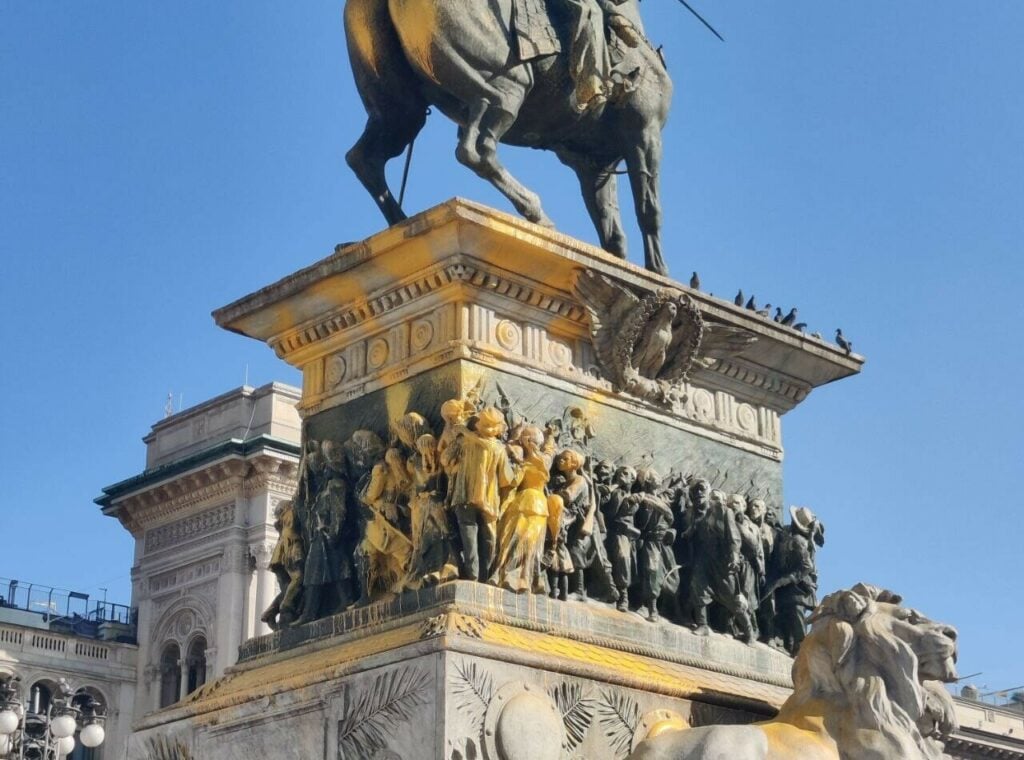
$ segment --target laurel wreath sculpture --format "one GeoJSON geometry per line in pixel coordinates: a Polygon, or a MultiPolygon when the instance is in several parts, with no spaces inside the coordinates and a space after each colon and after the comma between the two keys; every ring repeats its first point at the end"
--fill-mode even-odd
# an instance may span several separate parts
{"type": "Polygon", "coordinates": [[[673,407],[686,401],[683,386],[692,367],[743,352],[757,337],[743,329],[705,322],[696,301],[680,290],[661,289],[641,295],[599,273],[584,269],[577,272],[574,289],[589,314],[592,340],[601,369],[616,391],[623,392],[661,406],[673,407]]]}

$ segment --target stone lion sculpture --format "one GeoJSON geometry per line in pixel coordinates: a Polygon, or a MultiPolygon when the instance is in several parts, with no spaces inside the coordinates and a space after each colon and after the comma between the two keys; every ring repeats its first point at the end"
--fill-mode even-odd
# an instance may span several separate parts
{"type": "Polygon", "coordinates": [[[810,617],[811,628],[793,665],[794,690],[774,720],[747,726],[713,726],[680,729],[677,723],[656,724],[631,757],[635,760],[783,760],[937,760],[944,757],[940,739],[957,729],[951,699],[940,683],[956,680],[956,629],[927,619],[915,610],[902,606],[900,596],[876,587],[862,584],[828,595],[810,617]]]}

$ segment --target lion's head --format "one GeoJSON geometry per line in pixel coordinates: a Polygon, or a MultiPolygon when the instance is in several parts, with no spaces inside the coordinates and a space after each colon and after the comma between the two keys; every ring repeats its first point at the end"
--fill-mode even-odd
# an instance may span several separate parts
{"type": "Polygon", "coordinates": [[[825,704],[826,728],[839,745],[843,758],[942,758],[941,749],[930,738],[939,726],[944,733],[952,729],[947,703],[943,705],[940,692],[925,682],[950,682],[956,680],[956,630],[949,625],[933,622],[915,610],[902,606],[900,596],[876,587],[861,584],[826,596],[810,619],[812,626],[793,666],[794,692],[779,718],[799,721],[800,715],[820,714],[816,707],[825,704]]]}

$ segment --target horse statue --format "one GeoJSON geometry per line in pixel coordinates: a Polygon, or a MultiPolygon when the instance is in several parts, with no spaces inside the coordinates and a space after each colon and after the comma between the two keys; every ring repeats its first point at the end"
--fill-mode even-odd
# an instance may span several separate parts
{"type": "Polygon", "coordinates": [[[577,174],[586,207],[605,251],[626,258],[626,243],[617,198],[617,168],[624,160],[631,187],[648,269],[667,275],[660,242],[659,172],[662,152],[661,132],[669,111],[673,86],[659,52],[645,39],[637,0],[601,0],[616,3],[615,11],[631,23],[640,41],[632,47],[611,33],[608,43],[621,83],[601,107],[581,110],[574,101],[570,54],[573,42],[570,4],[585,5],[576,0],[506,0],[347,0],[344,13],[347,42],[356,84],[369,118],[362,134],[345,158],[391,225],[407,217],[386,183],[385,164],[408,148],[424,126],[429,107],[436,108],[460,125],[456,159],[497,188],[527,220],[551,227],[538,196],[513,177],[498,159],[498,143],[551,150],[577,174]],[[552,41],[547,54],[524,54],[519,31],[529,9],[546,14],[552,41]]]}

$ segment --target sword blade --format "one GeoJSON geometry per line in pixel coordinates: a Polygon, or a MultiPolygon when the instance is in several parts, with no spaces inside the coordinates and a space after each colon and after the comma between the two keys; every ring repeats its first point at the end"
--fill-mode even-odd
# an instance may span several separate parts
{"type": "Polygon", "coordinates": [[[721,41],[724,42],[725,40],[703,16],[685,0],[679,0],[680,3],[687,9],[709,30],[721,41]]]}

